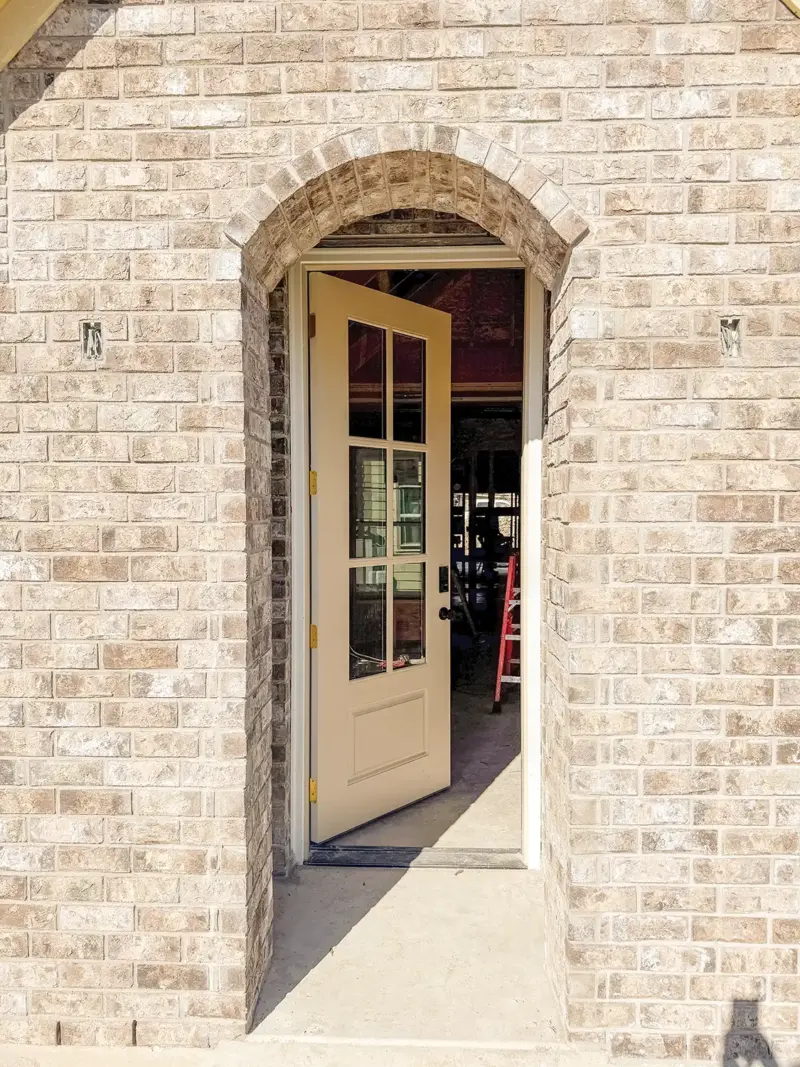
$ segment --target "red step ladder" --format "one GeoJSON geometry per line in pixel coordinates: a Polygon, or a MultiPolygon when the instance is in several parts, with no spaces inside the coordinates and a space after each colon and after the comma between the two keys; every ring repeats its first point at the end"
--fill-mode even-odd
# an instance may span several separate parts
{"type": "Polygon", "coordinates": [[[493,714],[500,713],[502,706],[502,684],[521,684],[520,647],[520,623],[519,619],[520,597],[520,588],[518,583],[519,558],[518,553],[512,553],[509,558],[500,637],[494,701],[492,709],[493,714]],[[516,668],[517,673],[511,673],[512,668],[516,668]]]}

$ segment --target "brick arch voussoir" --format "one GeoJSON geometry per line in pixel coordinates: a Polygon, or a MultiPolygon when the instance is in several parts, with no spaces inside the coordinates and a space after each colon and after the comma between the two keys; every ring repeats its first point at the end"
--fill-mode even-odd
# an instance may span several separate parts
{"type": "Polygon", "coordinates": [[[391,124],[358,129],[331,139],[276,168],[224,228],[227,238],[243,250],[268,289],[274,287],[293,263],[326,236],[351,223],[395,208],[414,207],[453,212],[476,222],[513,248],[547,286],[551,286],[566,260],[570,248],[587,233],[588,226],[565,192],[533,165],[487,137],[467,129],[433,124],[391,124]]]}

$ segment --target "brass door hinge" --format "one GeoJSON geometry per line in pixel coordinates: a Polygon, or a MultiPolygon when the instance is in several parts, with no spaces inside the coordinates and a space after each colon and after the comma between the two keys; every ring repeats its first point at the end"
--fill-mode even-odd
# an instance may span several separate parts
{"type": "Polygon", "coordinates": [[[318,483],[318,476],[316,471],[312,470],[309,473],[309,492],[311,496],[317,495],[318,483]]]}
{"type": "Polygon", "coordinates": [[[316,779],[311,778],[309,781],[309,797],[310,803],[315,804],[317,803],[317,783],[316,779]]]}
{"type": "Polygon", "coordinates": [[[309,647],[312,649],[316,649],[318,646],[318,629],[315,624],[311,624],[309,634],[309,647]]]}
{"type": "Polygon", "coordinates": [[[308,319],[308,335],[309,339],[313,339],[316,334],[316,317],[315,313],[310,313],[308,319]]]}

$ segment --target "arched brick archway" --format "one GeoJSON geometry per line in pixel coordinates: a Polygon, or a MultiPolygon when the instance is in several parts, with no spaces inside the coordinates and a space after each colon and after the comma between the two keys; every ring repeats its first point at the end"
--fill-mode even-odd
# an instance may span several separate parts
{"type": "Polygon", "coordinates": [[[326,236],[351,223],[395,208],[416,207],[456,213],[479,224],[516,251],[546,286],[551,288],[571,246],[587,232],[587,224],[574,208],[565,192],[529,162],[480,134],[451,126],[394,124],[356,130],[332,139],[279,167],[225,227],[227,238],[243,249],[263,284],[271,291],[291,264],[326,236]]]}
{"type": "MultiPolygon", "coordinates": [[[[246,804],[248,867],[246,997],[250,1019],[270,952],[272,918],[270,880],[273,865],[282,870],[292,861],[288,849],[289,793],[288,652],[291,628],[289,498],[289,401],[286,290],[280,283],[290,266],[328,235],[344,227],[392,209],[421,208],[456,214],[476,223],[511,247],[548,289],[556,289],[571,248],[589,229],[564,192],[532,164],[487,138],[465,129],[433,125],[389,125],[357,130],[332,139],[279,167],[226,225],[226,237],[242,249],[242,308],[243,434],[247,508],[247,676],[245,705],[247,762],[246,804]]],[[[568,333],[553,323],[561,344],[568,333]]]]}

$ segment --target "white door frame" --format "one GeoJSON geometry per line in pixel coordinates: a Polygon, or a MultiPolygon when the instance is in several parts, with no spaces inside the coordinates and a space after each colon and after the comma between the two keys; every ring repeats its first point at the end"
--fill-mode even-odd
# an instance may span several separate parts
{"type": "Polygon", "coordinates": [[[521,685],[522,857],[528,869],[541,868],[541,620],[543,607],[541,569],[542,487],[542,409],[544,361],[544,287],[512,250],[502,245],[481,246],[370,248],[316,248],[301,258],[288,272],[290,388],[290,507],[291,579],[290,710],[290,862],[304,863],[309,854],[310,683],[311,653],[309,648],[310,604],[309,448],[308,315],[308,272],[315,270],[399,269],[407,266],[422,269],[525,269],[525,309],[521,489],[521,544],[531,547],[521,555],[521,685]]]}

